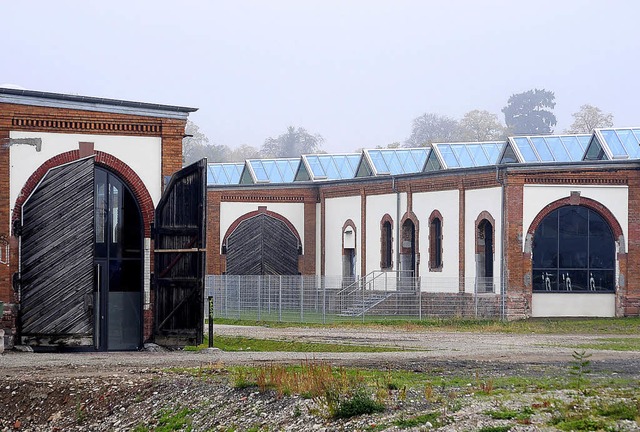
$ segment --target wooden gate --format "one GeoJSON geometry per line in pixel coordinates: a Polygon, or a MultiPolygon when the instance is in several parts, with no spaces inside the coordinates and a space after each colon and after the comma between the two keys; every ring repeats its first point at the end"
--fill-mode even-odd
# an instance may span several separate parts
{"type": "Polygon", "coordinates": [[[266,214],[260,214],[241,222],[235,230],[229,236],[227,240],[227,274],[236,275],[298,275],[298,260],[300,241],[284,222],[266,214]]]}
{"type": "Polygon", "coordinates": [[[50,169],[24,204],[22,208],[20,298],[20,326],[23,339],[44,344],[71,345],[92,345],[93,336],[94,240],[94,162],[92,157],[50,169]]]}
{"type": "Polygon", "coordinates": [[[204,294],[206,221],[206,158],[185,168],[173,175],[156,209],[154,227],[155,321],[155,339],[158,344],[173,346],[181,346],[201,343],[203,338],[204,310],[203,298],[204,294]]]}

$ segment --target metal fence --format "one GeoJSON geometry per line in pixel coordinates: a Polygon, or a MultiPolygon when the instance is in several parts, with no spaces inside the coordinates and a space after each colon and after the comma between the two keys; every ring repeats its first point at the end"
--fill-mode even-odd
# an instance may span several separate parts
{"type": "Polygon", "coordinates": [[[418,320],[436,318],[475,318],[498,319],[504,316],[501,291],[490,278],[481,279],[439,278],[415,278],[392,272],[376,272],[356,280],[324,276],[253,276],[213,275],[207,276],[205,296],[213,299],[213,317],[250,320],[311,323],[327,323],[343,321],[364,321],[392,319],[399,320],[418,320]]]}

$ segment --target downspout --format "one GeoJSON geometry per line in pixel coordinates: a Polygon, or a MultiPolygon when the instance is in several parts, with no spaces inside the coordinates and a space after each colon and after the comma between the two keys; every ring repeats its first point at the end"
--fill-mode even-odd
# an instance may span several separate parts
{"type": "Polygon", "coordinates": [[[400,267],[400,234],[399,236],[400,230],[400,194],[396,186],[396,181],[395,177],[392,177],[392,191],[396,193],[396,221],[395,226],[396,260],[396,269],[399,275],[400,267]]]}
{"type": "Polygon", "coordinates": [[[499,165],[496,165],[496,180],[501,186],[501,245],[500,268],[500,276],[501,312],[501,320],[506,320],[506,284],[507,282],[505,277],[506,267],[505,263],[506,239],[506,229],[505,225],[506,217],[506,209],[505,205],[506,199],[506,192],[504,180],[500,174],[500,169],[499,165]]]}

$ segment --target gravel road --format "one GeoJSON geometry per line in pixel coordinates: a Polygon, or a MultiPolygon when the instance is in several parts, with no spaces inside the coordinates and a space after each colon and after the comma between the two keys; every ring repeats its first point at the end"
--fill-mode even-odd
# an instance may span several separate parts
{"type": "MultiPolygon", "coordinates": [[[[508,376],[536,378],[566,377],[577,345],[592,343],[604,338],[634,336],[552,335],[522,335],[363,328],[276,328],[215,325],[215,334],[314,342],[329,342],[396,347],[401,351],[378,353],[317,353],[251,352],[250,347],[241,352],[204,351],[200,353],[180,351],[140,352],[33,353],[5,352],[0,358],[0,431],[149,431],[162,427],[164,414],[188,411],[184,424],[173,430],[214,431],[354,431],[375,430],[412,432],[424,430],[462,432],[481,430],[509,430],[513,432],[558,431],[551,424],[553,416],[570,406],[579,411],[614,400],[632,404],[638,397],[633,388],[584,397],[570,391],[542,391],[533,387],[530,393],[473,397],[478,382],[461,388],[434,389],[434,401],[429,401],[415,388],[404,397],[401,390],[389,391],[385,412],[340,420],[330,419],[318,412],[318,401],[294,395],[280,398],[272,392],[262,393],[253,388],[239,389],[230,384],[225,366],[238,364],[291,363],[312,360],[343,366],[356,366],[383,369],[399,369],[436,375],[490,380],[508,376]],[[524,422],[491,418],[486,412],[507,407],[513,410],[534,410],[534,414],[524,422]],[[403,419],[434,412],[441,413],[439,426],[425,421],[416,427],[401,428],[396,425],[403,419]],[[170,372],[167,367],[205,366],[206,377],[170,372]]],[[[588,349],[591,354],[590,376],[594,379],[626,378],[634,382],[640,377],[640,352],[623,352],[588,349]]],[[[617,420],[610,424],[616,431],[640,431],[640,420],[617,420]]]]}

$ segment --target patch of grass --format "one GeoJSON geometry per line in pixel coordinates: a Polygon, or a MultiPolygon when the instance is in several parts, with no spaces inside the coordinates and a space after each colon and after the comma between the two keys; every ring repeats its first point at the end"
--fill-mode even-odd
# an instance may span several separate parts
{"type": "Polygon", "coordinates": [[[334,418],[349,418],[360,415],[384,411],[385,405],[374,400],[364,388],[361,388],[350,397],[340,401],[334,414],[333,415],[334,418]]]}
{"type": "Polygon", "coordinates": [[[631,338],[601,338],[596,341],[586,344],[575,345],[574,348],[585,350],[602,350],[625,351],[640,351],[640,338],[629,337],[631,338]]]}
{"type": "Polygon", "coordinates": [[[498,410],[489,410],[484,413],[493,419],[502,420],[515,420],[519,423],[526,424],[530,423],[530,419],[534,411],[531,407],[525,407],[520,410],[515,410],[506,408],[502,408],[498,410]]]}
{"type": "Polygon", "coordinates": [[[194,411],[187,408],[181,408],[176,411],[168,410],[161,411],[160,417],[158,420],[157,426],[153,428],[154,432],[160,432],[183,431],[189,432],[192,431],[191,424],[191,420],[189,417],[194,411]]]}
{"type": "Polygon", "coordinates": [[[579,417],[577,418],[572,418],[556,419],[552,420],[552,424],[558,429],[565,431],[597,431],[606,429],[609,425],[602,420],[596,419],[589,417],[579,417]]]}
{"type": "Polygon", "coordinates": [[[415,318],[407,317],[403,319],[382,319],[378,317],[365,317],[364,324],[361,319],[357,321],[337,322],[332,316],[328,319],[336,321],[326,325],[322,324],[322,319],[317,320],[310,314],[305,314],[305,322],[299,322],[299,310],[296,315],[292,315],[290,322],[282,322],[265,320],[259,321],[250,318],[237,320],[231,319],[217,318],[213,321],[217,324],[250,325],[266,325],[272,327],[320,326],[347,327],[388,327],[408,331],[420,331],[426,328],[433,330],[475,332],[527,334],[599,334],[603,335],[616,334],[622,335],[635,334],[640,324],[640,317],[600,318],[531,318],[526,320],[510,321],[463,319],[426,319],[421,321],[415,318]]]}
{"type": "MultiPolygon", "coordinates": [[[[226,351],[238,352],[241,351],[264,352],[387,352],[400,351],[403,349],[388,347],[372,346],[345,344],[338,344],[318,343],[264,339],[258,339],[235,336],[214,336],[214,347],[226,351]]],[[[208,339],[206,336],[204,343],[198,346],[190,346],[184,347],[185,351],[197,351],[208,347],[208,339]]]]}
{"type": "Polygon", "coordinates": [[[593,411],[597,415],[608,418],[612,420],[637,420],[640,416],[640,402],[626,401],[619,401],[610,403],[603,402],[593,407],[593,411]]]}
{"type": "Polygon", "coordinates": [[[441,426],[440,417],[440,413],[436,412],[432,412],[408,418],[402,418],[394,421],[393,424],[401,428],[408,428],[420,426],[425,424],[428,422],[432,424],[432,427],[436,428],[441,426]]]}

